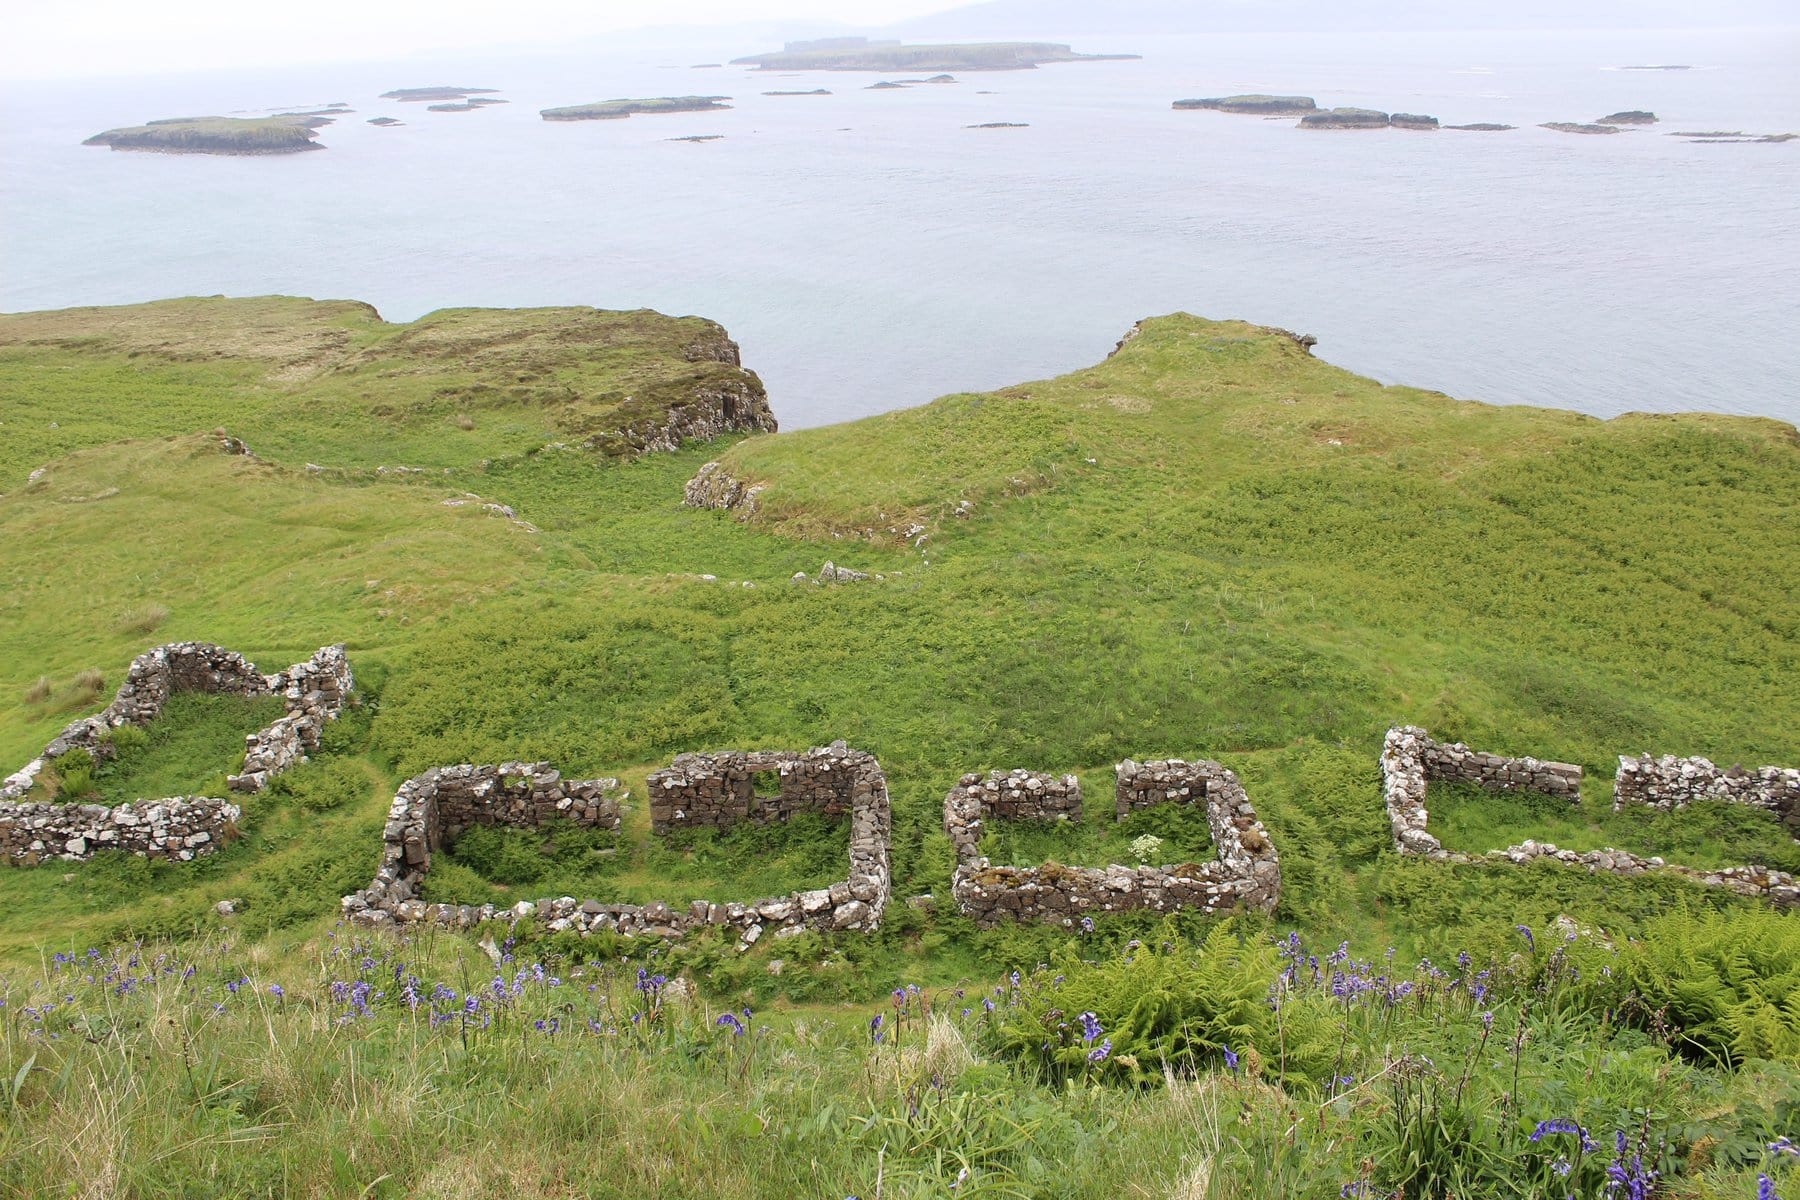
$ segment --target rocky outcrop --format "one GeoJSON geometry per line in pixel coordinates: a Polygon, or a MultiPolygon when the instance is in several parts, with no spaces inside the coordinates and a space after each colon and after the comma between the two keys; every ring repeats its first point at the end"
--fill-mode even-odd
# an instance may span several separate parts
{"type": "Polygon", "coordinates": [[[873,756],[838,743],[805,752],[735,752],[679,755],[672,766],[649,776],[652,829],[659,834],[686,827],[728,828],[739,823],[783,820],[802,811],[843,817],[849,825],[849,874],[841,883],[750,903],[614,904],[568,897],[522,902],[510,908],[425,902],[416,896],[433,856],[471,822],[534,826],[555,815],[608,829],[620,826],[620,800],[615,779],[565,783],[547,763],[444,767],[407,781],[397,793],[385,832],[383,859],[372,885],[343,899],[345,917],[362,926],[431,922],[462,929],[488,920],[538,919],[555,931],[612,930],[628,934],[674,938],[708,926],[727,928],[746,949],[771,929],[876,930],[891,896],[890,852],[892,821],[885,776],[873,756]]]}
{"type": "Polygon", "coordinates": [[[747,520],[760,510],[759,496],[767,487],[763,484],[747,484],[728,473],[720,462],[710,462],[703,465],[697,473],[684,487],[684,503],[687,507],[733,510],[741,520],[747,520]]]}
{"type": "Polygon", "coordinates": [[[994,866],[978,854],[983,817],[1001,814],[1000,804],[1013,819],[1066,818],[1079,813],[1079,789],[1072,775],[1061,779],[1025,772],[964,777],[946,798],[943,824],[959,856],[951,890],[960,910],[985,928],[1010,920],[1075,925],[1079,920],[1098,914],[1136,910],[1167,911],[1190,908],[1209,913],[1241,908],[1272,912],[1281,893],[1278,856],[1235,774],[1216,762],[1167,759],[1141,763],[1127,759],[1116,767],[1115,810],[1120,820],[1139,809],[1162,803],[1204,804],[1217,853],[1215,861],[1158,866],[1071,867],[1051,862],[1034,867],[994,866]]]}
{"type": "Polygon", "coordinates": [[[1505,124],[1484,122],[1467,124],[1443,126],[1444,129],[1459,131],[1474,131],[1487,132],[1510,131],[1515,130],[1515,126],[1505,124]]]}
{"type": "Polygon", "coordinates": [[[674,399],[668,406],[631,421],[599,440],[617,440],[634,452],[677,451],[685,440],[711,440],[736,432],[777,432],[778,425],[760,381],[752,372],[740,370],[735,376],[719,377],[695,384],[685,397],[674,399]]]}
{"type": "Polygon", "coordinates": [[[1436,131],[1439,127],[1439,120],[1433,116],[1398,112],[1391,115],[1390,124],[1395,128],[1419,131],[1436,131]]]}
{"type": "Polygon", "coordinates": [[[1316,101],[1311,97],[1256,94],[1246,94],[1225,97],[1174,100],[1172,107],[1176,110],[1207,110],[1250,115],[1273,116],[1304,116],[1318,112],[1316,101]]]}
{"type": "Polygon", "coordinates": [[[1304,129],[1327,130],[1374,129],[1389,127],[1391,119],[1388,113],[1373,110],[1351,107],[1339,107],[1305,116],[1300,119],[1299,127],[1304,129]]]}
{"type": "Polygon", "coordinates": [[[1615,113],[1599,118],[1597,123],[1602,125],[1625,126],[1644,126],[1657,123],[1658,119],[1655,113],[1642,110],[1628,110],[1615,113]]]}

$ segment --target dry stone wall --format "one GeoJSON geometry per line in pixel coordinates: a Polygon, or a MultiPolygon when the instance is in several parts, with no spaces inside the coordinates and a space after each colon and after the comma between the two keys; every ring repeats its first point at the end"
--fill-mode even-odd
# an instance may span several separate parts
{"type": "Polygon", "coordinates": [[[109,807],[28,802],[44,770],[71,751],[82,750],[98,762],[115,756],[111,731],[128,725],[142,727],[159,717],[172,694],[187,691],[255,697],[279,694],[287,704],[284,716],[265,729],[247,736],[245,766],[227,781],[232,790],[254,792],[317,748],[324,723],[337,717],[355,683],[343,645],[320,648],[310,659],[267,677],[239,653],[209,643],[182,642],[158,647],[134,658],[114,699],[101,713],[69,723],[38,757],[0,783],[0,860],[25,867],[52,859],[78,861],[101,849],[120,849],[146,856],[186,861],[211,851],[233,832],[242,809],[222,799],[195,796],[109,807]]]}
{"type": "Polygon", "coordinates": [[[1024,787],[1008,787],[993,777],[965,776],[945,799],[945,829],[959,855],[951,889],[960,910],[985,928],[1010,920],[1073,925],[1085,916],[1133,910],[1168,911],[1190,907],[1208,913],[1240,908],[1272,912],[1280,895],[1280,871],[1277,853],[1236,775],[1217,762],[1162,759],[1141,763],[1128,759],[1116,767],[1115,809],[1120,821],[1139,809],[1162,803],[1204,804],[1217,853],[1214,861],[1160,866],[1069,867],[1053,862],[1034,867],[994,866],[978,854],[981,820],[990,811],[1016,819],[1067,816],[1068,788],[1056,792],[1047,785],[1054,778],[1015,771],[1005,779],[1022,778],[1024,787]],[[1009,814],[985,807],[988,795],[1007,797],[1009,814]],[[1031,812],[1031,796],[1045,796],[1047,806],[1031,812]]]}
{"type": "MultiPolygon", "coordinates": [[[[1389,730],[1382,754],[1385,794],[1397,850],[1455,864],[1488,863],[1522,864],[1544,859],[1593,872],[1629,876],[1657,871],[1783,905],[1800,905],[1800,876],[1753,865],[1705,870],[1669,863],[1659,856],[1643,856],[1615,848],[1578,852],[1531,840],[1507,848],[1480,853],[1449,851],[1428,831],[1427,784],[1432,778],[1477,783],[1494,790],[1530,790],[1579,802],[1581,767],[1526,758],[1512,759],[1468,750],[1465,745],[1436,743],[1424,729],[1407,726],[1389,730]]],[[[1705,758],[1621,758],[1615,785],[1615,808],[1636,802],[1666,809],[1682,807],[1696,799],[1727,799],[1766,809],[1800,839],[1800,771],[1777,768],[1720,770],[1705,758]]]]}
{"type": "Polygon", "coordinates": [[[614,779],[567,784],[546,763],[443,768],[407,781],[397,793],[385,832],[383,860],[372,885],[342,901],[348,919],[367,926],[428,921],[463,928],[491,919],[538,919],[557,931],[613,930],[632,935],[679,937],[704,926],[729,929],[746,949],[771,930],[875,930],[891,897],[891,813],[885,777],[873,756],[838,743],[805,752],[735,752],[680,755],[673,765],[648,777],[653,831],[661,835],[682,827],[728,828],[739,823],[784,820],[801,811],[846,817],[849,827],[849,875],[843,882],[750,903],[616,904],[565,897],[521,902],[511,908],[422,902],[415,895],[435,853],[473,821],[534,826],[550,815],[566,815],[607,828],[619,827],[621,798],[614,779]]]}
{"type": "Polygon", "coordinates": [[[241,815],[240,807],[222,800],[198,796],[115,806],[42,803],[0,804],[0,862],[25,868],[51,861],[80,861],[100,850],[121,850],[149,858],[186,861],[211,852],[235,835],[235,824],[241,815]]]}
{"type": "Polygon", "coordinates": [[[1666,810],[1683,808],[1698,800],[1723,800],[1756,807],[1772,813],[1796,839],[1800,839],[1800,769],[1768,766],[1752,770],[1737,766],[1721,769],[1704,757],[1644,756],[1633,758],[1621,756],[1615,780],[1615,810],[1634,803],[1666,810]]]}

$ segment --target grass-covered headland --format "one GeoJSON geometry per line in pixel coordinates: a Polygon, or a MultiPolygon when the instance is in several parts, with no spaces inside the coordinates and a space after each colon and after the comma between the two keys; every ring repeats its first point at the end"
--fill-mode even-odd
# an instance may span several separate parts
{"type": "MultiPolygon", "coordinates": [[[[1800,917],[1665,876],[1601,878],[1551,864],[1451,866],[1393,854],[1376,758],[1389,725],[1586,767],[1590,792],[1579,811],[1432,785],[1433,827],[1458,850],[1537,839],[1636,847],[1699,866],[1793,856],[1754,812],[1609,813],[1615,755],[1665,751],[1753,765],[1800,761],[1800,435],[1779,422],[1710,416],[1591,418],[1381,386],[1320,362],[1281,332],[1179,315],[1146,322],[1108,361],[1070,375],[829,428],[641,452],[701,397],[759,397],[708,323],[637,313],[451,311],[394,327],[357,304],[258,299],[0,316],[0,769],[21,766],[74,716],[99,710],[133,655],[156,643],[203,638],[276,664],[346,641],[360,690],[313,760],[247,800],[235,843],[180,866],[117,855],[0,875],[0,1195],[641,1196],[1710,1197],[1800,1194],[1800,917]],[[548,759],[573,779],[613,774],[632,792],[618,833],[558,828],[470,833],[433,863],[432,886],[498,905],[565,892],[606,900],[745,899],[820,884],[842,867],[844,827],[824,819],[668,840],[651,836],[643,777],[683,750],[808,747],[842,738],[882,760],[895,806],[895,899],[880,934],[654,941],[517,930],[375,938],[337,925],[338,897],[368,882],[397,782],[442,763],[548,759]],[[1202,855],[1206,830],[1165,809],[1106,825],[1112,763],[1163,755],[1216,758],[1240,776],[1282,858],[1284,896],[1273,919],[1121,916],[1074,927],[975,928],[948,905],[953,853],[939,826],[943,796],[965,771],[1022,766],[1083,777],[1090,819],[1054,827],[989,823],[994,861],[1118,862],[1142,836],[1202,855]],[[754,513],[684,508],[682,485],[708,461],[759,491],[754,513]],[[882,578],[827,586],[791,580],[829,560],[882,578]],[[223,453],[220,428],[256,453],[223,453]]],[[[89,789],[102,798],[211,787],[262,714],[198,701],[174,706],[89,789]]]]}

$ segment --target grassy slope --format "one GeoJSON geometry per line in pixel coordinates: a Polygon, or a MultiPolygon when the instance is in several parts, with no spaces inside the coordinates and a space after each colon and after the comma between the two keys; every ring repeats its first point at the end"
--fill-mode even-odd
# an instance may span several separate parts
{"type": "Polygon", "coordinates": [[[653,413],[708,379],[737,376],[736,370],[713,361],[688,361],[686,351],[724,341],[720,327],[698,318],[673,319],[648,311],[616,313],[587,309],[441,310],[410,324],[387,324],[365,303],[272,297],[232,301],[213,296],[133,306],[0,315],[0,394],[6,397],[0,448],[0,488],[15,488],[30,471],[61,454],[132,438],[186,434],[221,425],[246,438],[257,452],[297,468],[309,461],[329,468],[367,470],[385,465],[469,470],[491,457],[529,453],[555,441],[581,442],[653,413]]]}
{"type": "MultiPolygon", "coordinates": [[[[439,762],[545,756],[573,774],[620,774],[641,798],[641,775],[680,750],[849,740],[880,755],[893,782],[901,888],[944,894],[951,857],[937,826],[942,795],[962,771],[992,766],[1082,771],[1099,792],[1119,756],[1217,756],[1243,775],[1284,856],[1287,918],[1330,934],[1361,931],[1424,945],[1466,926],[1571,912],[1624,921],[1698,892],[1668,883],[1609,885],[1567,872],[1452,870],[1391,859],[1374,763],[1382,730],[1405,719],[1489,748],[1579,761],[1609,779],[1616,753],[1655,749],[1752,762],[1791,762],[1800,695],[1800,520],[1800,442],[1777,422],[1708,417],[1592,419],[1568,413],[1482,406],[1364,380],[1306,356],[1291,340],[1246,325],[1164,317],[1107,362],[1070,376],[840,426],[742,442],[724,453],[736,473],[769,483],[761,522],[680,508],[681,484],[718,446],[614,464],[565,448],[542,401],[552,380],[580,379],[584,395],[627,395],[660,369],[642,343],[557,349],[561,314],[441,314],[396,330],[361,307],[265,299],[0,318],[4,572],[0,603],[0,762],[24,761],[66,717],[25,701],[32,680],[100,668],[111,686],[130,655],[152,641],[205,636],[278,666],[335,639],[381,688],[367,731],[320,768],[362,774],[365,794],[315,811],[268,800],[271,828],[204,869],[145,877],[111,864],[0,874],[0,954],[132,928],[205,925],[214,900],[254,890],[258,925],[303,935],[331,918],[339,883],[371,869],[386,786],[439,762]],[[891,574],[886,582],[818,589],[787,582],[826,559],[891,574]],[[265,460],[225,457],[194,432],[224,422],[265,460]],[[539,532],[446,500],[467,491],[514,506],[539,532]],[[172,614],[152,635],[125,628],[130,613],[160,604],[172,614]],[[399,479],[366,470],[396,461],[441,469],[399,479]],[[918,549],[888,530],[929,527],[918,549]]],[[[637,811],[630,818],[619,895],[722,896],[744,885],[727,862],[661,860],[637,811]]],[[[1021,945],[941,915],[892,944],[888,970],[954,975],[1021,945]]],[[[818,861],[804,838],[773,851],[798,864],[818,861]]]]}

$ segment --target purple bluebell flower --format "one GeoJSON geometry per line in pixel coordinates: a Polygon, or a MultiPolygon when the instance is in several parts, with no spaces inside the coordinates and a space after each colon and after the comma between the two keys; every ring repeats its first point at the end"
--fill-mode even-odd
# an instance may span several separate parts
{"type": "Polygon", "coordinates": [[[280,984],[270,984],[267,991],[278,1000],[284,999],[286,993],[280,984]]]}
{"type": "Polygon", "coordinates": [[[1095,1013],[1088,1011],[1080,1014],[1078,1019],[1083,1029],[1083,1042],[1090,1043],[1100,1038],[1104,1032],[1102,1025],[1095,1013]]]}
{"type": "Polygon", "coordinates": [[[1223,1046],[1222,1050],[1227,1069],[1235,1072],[1238,1069],[1240,1060],[1238,1055],[1228,1046],[1223,1046]]]}
{"type": "Polygon", "coordinates": [[[1090,1064],[1097,1064],[1103,1062],[1110,1057],[1112,1050],[1112,1042],[1108,1037],[1097,1047],[1088,1053],[1087,1059],[1090,1064]]]}
{"type": "Polygon", "coordinates": [[[1535,950],[1535,939],[1531,928],[1527,925],[1522,923],[1515,925],[1515,930],[1521,934],[1530,949],[1535,950]]]}
{"type": "Polygon", "coordinates": [[[715,1024],[722,1028],[729,1028],[735,1036],[742,1036],[746,1030],[743,1024],[733,1013],[727,1012],[717,1018],[715,1024]]]}

